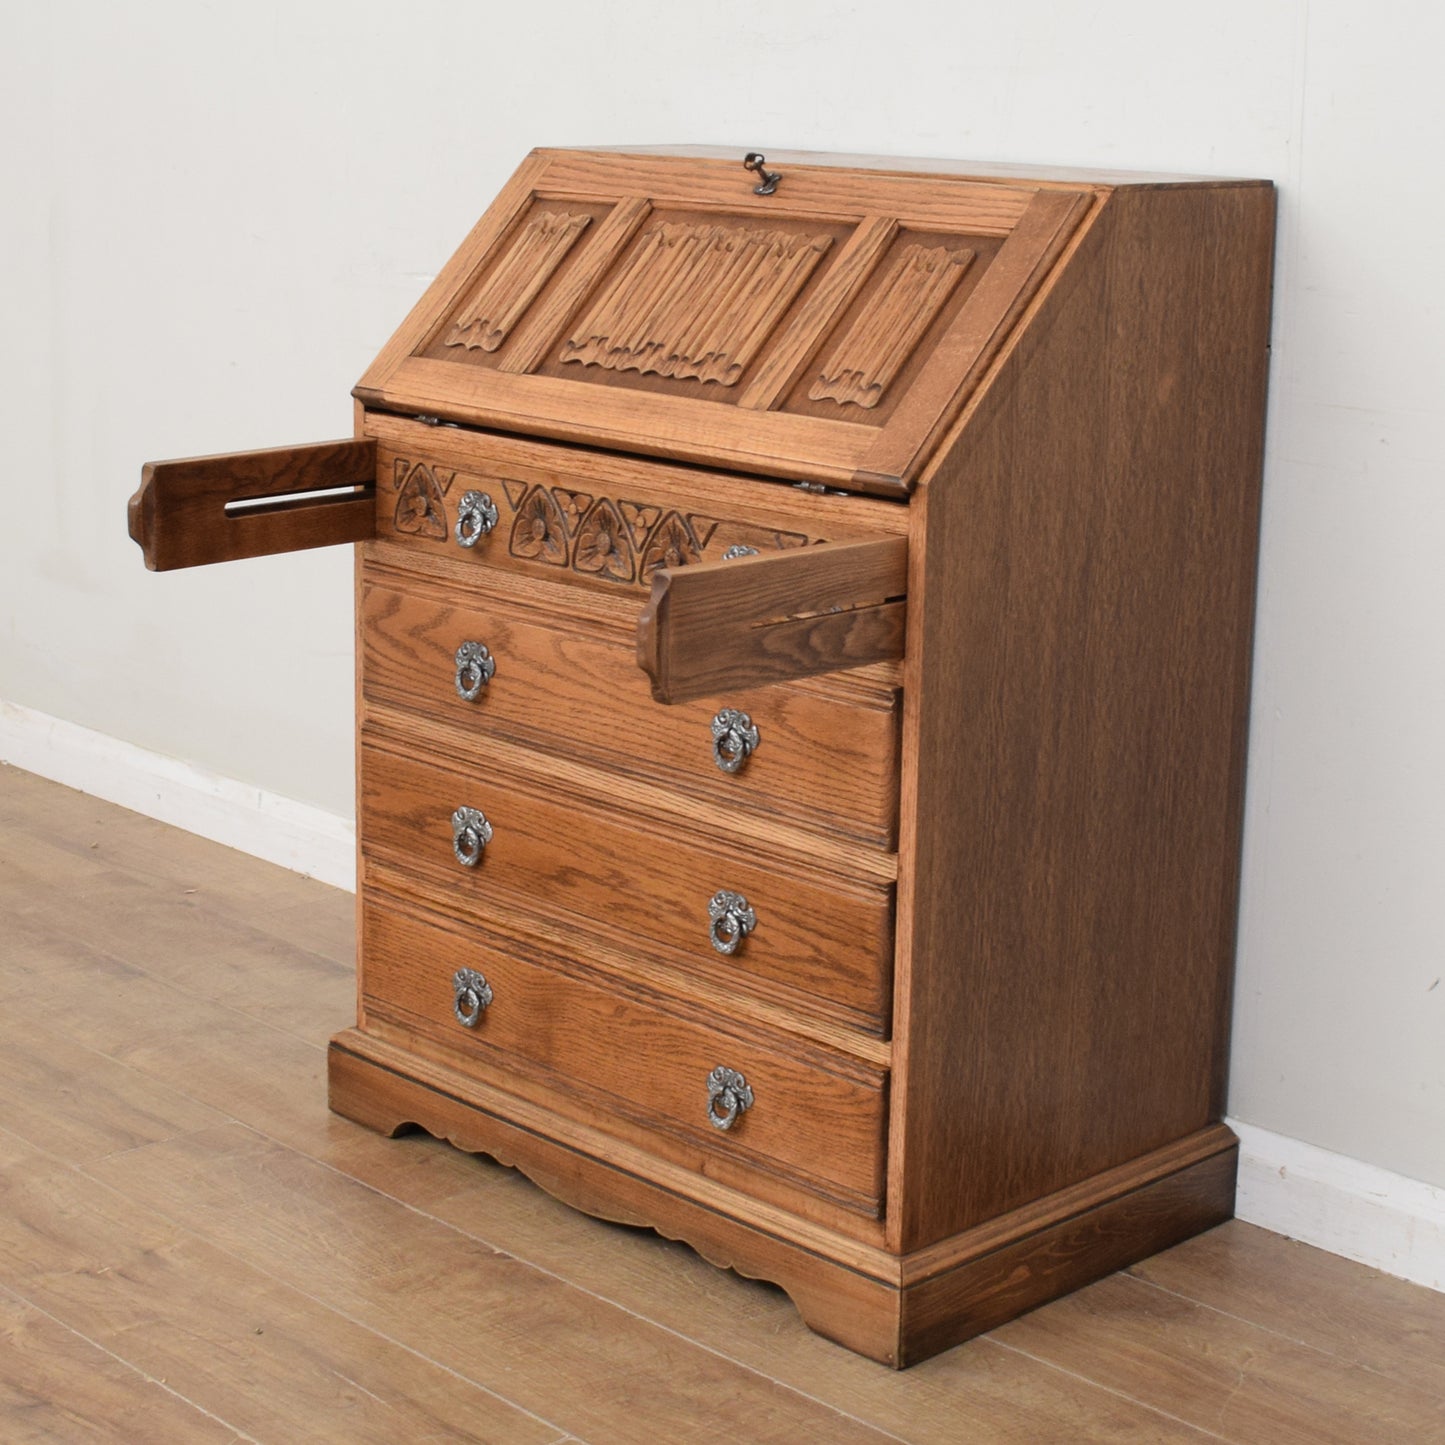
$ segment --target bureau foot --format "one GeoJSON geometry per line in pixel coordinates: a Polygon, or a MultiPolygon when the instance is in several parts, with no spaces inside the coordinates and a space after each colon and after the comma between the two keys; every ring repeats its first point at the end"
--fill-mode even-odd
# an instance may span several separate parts
{"type": "Polygon", "coordinates": [[[901,1369],[1228,1219],[1233,1213],[1237,1142],[1230,1130],[1217,1125],[1030,1207],[902,1257],[737,1195],[422,1058],[353,1030],[333,1038],[328,1063],[331,1108],[340,1114],[389,1136],[415,1127],[521,1171],[546,1191],[584,1212],[621,1223],[641,1225],[688,1244],[709,1262],[783,1287],[810,1329],[881,1362],[901,1369]]]}

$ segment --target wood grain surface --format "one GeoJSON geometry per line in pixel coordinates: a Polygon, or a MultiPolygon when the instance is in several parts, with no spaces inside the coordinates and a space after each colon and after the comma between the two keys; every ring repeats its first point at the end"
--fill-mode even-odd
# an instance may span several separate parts
{"type": "Polygon", "coordinates": [[[650,678],[653,697],[661,703],[680,703],[747,685],[779,682],[902,657],[906,613],[907,543],[899,537],[866,541],[836,542],[783,553],[658,571],[637,628],[637,662],[650,678]]]}
{"type": "Polygon", "coordinates": [[[580,942],[589,933],[608,941],[625,938],[686,972],[691,966],[722,966],[745,996],[753,979],[793,991],[798,1007],[816,1006],[844,1012],[874,1033],[883,1030],[890,984],[892,890],[884,886],[841,888],[815,881],[785,855],[734,849],[702,832],[650,827],[606,808],[607,780],[600,777],[591,807],[548,788],[546,757],[535,758],[535,774],[498,774],[484,762],[472,767],[465,753],[438,767],[402,737],[373,733],[361,754],[361,823],[365,856],[429,877],[445,887],[458,914],[485,928],[497,906],[511,915],[537,914],[571,926],[580,942]],[[753,931],[725,959],[712,947],[709,901],[721,889],[743,894],[757,917],[753,931]],[[462,868],[453,853],[452,813],[461,806],[480,810],[495,831],[477,866],[462,868]]]}
{"type": "Polygon", "coordinates": [[[633,631],[593,625],[578,617],[572,590],[557,589],[546,601],[506,585],[509,574],[485,574],[464,593],[399,571],[371,571],[361,599],[362,686],[368,700],[404,707],[462,730],[479,741],[498,736],[533,744],[750,815],[776,814],[804,827],[856,837],[886,849],[892,846],[896,822],[899,716],[896,695],[854,700],[790,686],[759,687],[755,681],[679,707],[658,708],[636,663],[633,631]],[[711,721],[723,707],[744,710],[759,735],[758,745],[738,770],[729,774],[717,765],[711,721]],[[467,639],[485,644],[497,668],[493,678],[471,702],[458,696],[456,651],[467,639]]]}
{"type": "Polygon", "coordinates": [[[1203,1127],[1222,1114],[1233,956],[1273,232],[1273,192],[1244,187],[1117,193],[1104,205],[934,473],[915,517],[907,646],[892,1190],[899,1247],[915,1248],[1203,1127]]]}
{"type": "Polygon", "coordinates": [[[763,1197],[779,1194],[765,1179],[747,1180],[747,1171],[761,1171],[871,1217],[880,1211],[883,1170],[883,1075],[815,1048],[805,1057],[784,1038],[779,1048],[762,1032],[697,1015],[676,999],[642,993],[605,976],[561,972],[506,952],[486,936],[373,894],[362,912],[365,952],[361,985],[369,1019],[388,1017],[445,1045],[453,1068],[479,1075],[504,1091],[519,1073],[543,1084],[549,1106],[589,1122],[601,1132],[640,1142],[702,1176],[734,1182],[763,1197]],[[724,1133],[709,1121],[708,1076],[719,1065],[743,1074],[755,1101],[724,1133]],[[473,1027],[463,1027],[454,1013],[453,973],[462,968],[481,972],[494,996],[473,1027]]]}
{"type": "Polygon", "coordinates": [[[370,440],[359,439],[153,463],[144,466],[141,485],[128,504],[128,529],[151,571],[160,571],[364,540],[373,535],[376,447],[370,440]]]}

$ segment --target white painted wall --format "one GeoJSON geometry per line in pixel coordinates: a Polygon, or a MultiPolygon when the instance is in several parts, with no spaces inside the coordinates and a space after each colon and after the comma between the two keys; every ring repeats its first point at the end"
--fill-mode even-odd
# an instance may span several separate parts
{"type": "Polygon", "coordinates": [[[535,144],[677,141],[1039,161],[1273,176],[1282,192],[1276,334],[1231,1113],[1258,1126],[1439,1186],[1445,1179],[1445,770],[1445,343],[1445,201],[1436,178],[1445,144],[1438,71],[1445,30],[1438,4],[1333,0],[1222,0],[1207,8],[1118,0],[1098,4],[818,3],[424,3],[34,3],[3,0],[0,61],[4,438],[0,540],[0,697],[340,815],[351,811],[350,555],[341,550],[157,577],[144,574],[121,517],[143,460],[348,434],[350,386],[525,151],[535,144]]]}

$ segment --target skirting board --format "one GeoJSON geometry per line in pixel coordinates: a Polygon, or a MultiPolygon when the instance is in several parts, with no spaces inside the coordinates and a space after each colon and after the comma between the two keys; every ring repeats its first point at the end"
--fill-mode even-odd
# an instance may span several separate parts
{"type": "Polygon", "coordinates": [[[355,830],[352,821],[128,743],[0,698],[0,761],[338,887],[355,890],[355,830]]]}
{"type": "MultiPolygon", "coordinates": [[[[335,886],[355,890],[354,827],[351,821],[0,699],[0,760],[335,886]]],[[[1445,1191],[1232,1118],[1228,1121],[1240,1138],[1237,1216],[1243,1220],[1436,1290],[1445,1291],[1445,1191]]]]}
{"type": "Polygon", "coordinates": [[[1238,1218],[1436,1291],[1445,1291],[1445,1190],[1231,1118],[1226,1121],[1240,1138],[1236,1213],[1238,1218]]]}

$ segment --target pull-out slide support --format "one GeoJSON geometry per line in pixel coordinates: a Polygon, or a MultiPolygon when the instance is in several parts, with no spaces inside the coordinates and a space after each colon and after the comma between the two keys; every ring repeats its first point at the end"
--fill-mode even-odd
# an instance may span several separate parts
{"type": "Polygon", "coordinates": [[[907,580],[907,541],[903,537],[824,543],[801,549],[657,571],[648,603],[637,622],[637,656],[659,703],[680,703],[722,692],[899,658],[903,655],[907,580]]]}
{"type": "Polygon", "coordinates": [[[128,504],[129,535],[142,547],[147,568],[160,571],[369,539],[374,533],[376,445],[370,439],[340,441],[151,463],[143,467],[141,487],[128,504]]]}

